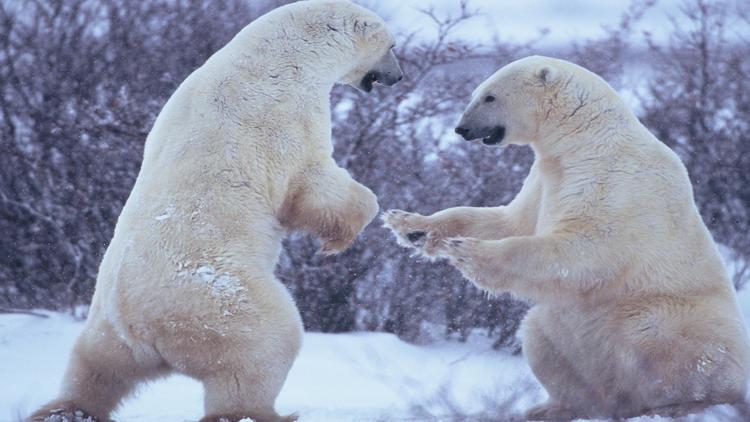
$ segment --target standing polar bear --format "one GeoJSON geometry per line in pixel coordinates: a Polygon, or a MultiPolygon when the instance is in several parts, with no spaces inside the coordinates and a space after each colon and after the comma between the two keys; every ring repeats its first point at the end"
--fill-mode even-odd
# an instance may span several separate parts
{"type": "Polygon", "coordinates": [[[549,401],[526,413],[533,420],[564,420],[582,417],[627,417],[643,413],[678,414],[713,403],[736,402],[745,398],[750,358],[748,339],[735,294],[716,247],[695,206],[687,172],[676,155],[647,131],[609,85],[596,75],[572,63],[544,57],[528,57],[505,66],[478,87],[456,131],[469,140],[482,137],[485,144],[529,144],[537,157],[517,197],[508,205],[495,208],[452,207],[427,217],[397,210],[386,213],[385,220],[403,245],[415,247],[428,257],[445,257],[478,287],[495,292],[509,291],[536,303],[522,324],[523,348],[533,372],[549,393],[549,401]]]}
{"type": "Polygon", "coordinates": [[[369,92],[374,82],[391,85],[401,79],[401,71],[391,50],[394,40],[381,19],[370,11],[343,0],[297,2],[277,9],[251,23],[182,83],[164,107],[146,141],[142,170],[116,224],[114,236],[102,261],[88,319],[73,351],[59,398],[30,417],[39,421],[51,414],[70,417],[79,411],[104,422],[122,399],[140,382],[177,371],[204,383],[206,421],[235,421],[248,417],[258,422],[282,420],[273,405],[300,347],[303,328],[291,296],[274,275],[282,239],[289,230],[303,229],[322,237],[322,253],[335,253],[346,249],[379,211],[375,195],[352,178],[332,160],[329,93],[335,82],[349,83],[369,92]]]}

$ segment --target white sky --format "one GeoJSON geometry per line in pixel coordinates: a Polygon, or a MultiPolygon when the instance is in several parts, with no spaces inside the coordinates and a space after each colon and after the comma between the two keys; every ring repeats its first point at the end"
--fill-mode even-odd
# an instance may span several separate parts
{"type": "MultiPolygon", "coordinates": [[[[614,26],[618,24],[623,13],[632,2],[625,0],[470,0],[469,5],[470,9],[478,9],[483,13],[459,27],[456,34],[462,38],[490,42],[496,33],[501,40],[528,41],[537,37],[541,29],[549,29],[550,33],[545,37],[543,45],[552,45],[597,37],[603,34],[602,25],[614,26]]],[[[376,10],[386,18],[396,31],[411,32],[422,27],[425,36],[431,36],[428,21],[416,10],[432,6],[441,15],[459,11],[459,0],[361,0],[362,4],[376,10]]],[[[654,33],[657,37],[670,31],[672,27],[668,16],[680,16],[679,9],[684,0],[658,0],[655,6],[650,9],[637,27],[639,32],[645,30],[654,33]]],[[[748,0],[728,0],[736,5],[748,0]]]]}

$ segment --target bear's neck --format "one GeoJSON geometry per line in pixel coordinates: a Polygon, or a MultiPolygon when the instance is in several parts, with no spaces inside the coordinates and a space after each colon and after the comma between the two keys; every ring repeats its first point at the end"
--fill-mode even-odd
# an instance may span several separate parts
{"type": "Polygon", "coordinates": [[[575,115],[571,117],[571,113],[555,117],[551,120],[556,124],[546,124],[539,128],[539,135],[537,140],[531,144],[537,156],[556,160],[562,163],[567,162],[572,165],[580,161],[585,161],[594,159],[610,152],[622,143],[627,141],[627,135],[640,125],[636,117],[617,96],[615,101],[611,101],[605,109],[591,103],[580,106],[576,111],[575,115]]]}

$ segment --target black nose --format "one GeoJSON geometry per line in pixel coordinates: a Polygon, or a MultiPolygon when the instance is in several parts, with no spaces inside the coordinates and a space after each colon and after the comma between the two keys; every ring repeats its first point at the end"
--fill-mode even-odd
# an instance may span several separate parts
{"type": "Polygon", "coordinates": [[[464,137],[468,134],[469,130],[469,129],[460,126],[455,128],[455,133],[464,137]]]}
{"type": "Polygon", "coordinates": [[[387,86],[392,86],[399,82],[403,79],[403,75],[400,73],[396,76],[389,72],[383,73],[376,73],[376,81],[377,81],[387,86]]]}

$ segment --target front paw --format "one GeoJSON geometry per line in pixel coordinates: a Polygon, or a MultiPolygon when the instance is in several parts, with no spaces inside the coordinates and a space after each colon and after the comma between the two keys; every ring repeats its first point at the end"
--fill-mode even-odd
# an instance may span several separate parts
{"type": "Polygon", "coordinates": [[[428,233],[423,230],[418,230],[416,231],[408,232],[406,235],[407,240],[413,245],[417,247],[423,247],[428,237],[428,233]]]}
{"type": "Polygon", "coordinates": [[[415,248],[419,248],[423,246],[427,240],[428,236],[428,231],[424,216],[414,213],[394,209],[386,212],[382,215],[383,226],[391,230],[396,237],[397,241],[401,246],[415,248]]]}
{"type": "Polygon", "coordinates": [[[356,185],[360,188],[357,195],[352,197],[347,208],[341,210],[334,208],[329,211],[331,216],[324,220],[318,235],[322,238],[322,244],[318,253],[325,255],[333,255],[344,251],[353,245],[358,236],[375,217],[379,210],[377,198],[370,190],[363,186],[356,185]]]}
{"type": "Polygon", "coordinates": [[[321,246],[317,253],[328,256],[343,252],[353,245],[361,231],[358,222],[354,221],[344,222],[346,221],[339,221],[338,224],[321,234],[321,246]]]}
{"type": "Polygon", "coordinates": [[[329,256],[337,254],[342,252],[349,248],[353,243],[355,239],[344,240],[346,239],[329,239],[323,241],[321,246],[317,253],[322,255],[329,256]]]}
{"type": "Polygon", "coordinates": [[[434,253],[439,257],[447,258],[454,265],[468,262],[472,260],[472,256],[479,240],[470,238],[454,237],[436,241],[434,253]]]}
{"type": "Polygon", "coordinates": [[[463,276],[481,288],[488,290],[495,289],[487,283],[489,279],[494,278],[491,270],[487,264],[488,262],[485,250],[485,241],[473,238],[464,238],[458,237],[443,239],[436,247],[435,256],[447,258],[452,265],[462,272],[463,276]]]}

